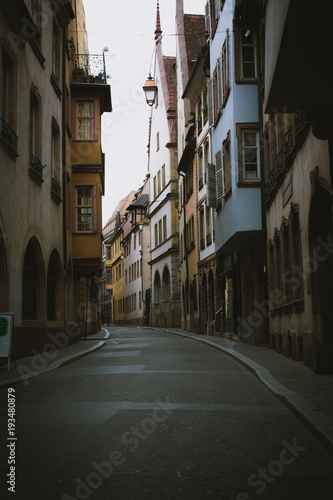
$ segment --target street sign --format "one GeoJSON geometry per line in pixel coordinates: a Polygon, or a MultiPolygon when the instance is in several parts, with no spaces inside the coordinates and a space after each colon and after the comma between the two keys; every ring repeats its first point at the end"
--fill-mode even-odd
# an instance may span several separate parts
{"type": "Polygon", "coordinates": [[[13,313],[0,313],[0,357],[8,357],[8,371],[10,368],[10,359],[12,352],[12,348],[13,326],[13,313]]]}

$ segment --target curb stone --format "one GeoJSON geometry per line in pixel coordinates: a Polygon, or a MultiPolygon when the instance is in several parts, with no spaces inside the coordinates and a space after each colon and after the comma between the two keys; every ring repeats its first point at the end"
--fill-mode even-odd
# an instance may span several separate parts
{"type": "MultiPolygon", "coordinates": [[[[102,340],[97,344],[83,351],[65,357],[52,363],[46,368],[40,371],[34,370],[25,374],[24,378],[20,376],[13,379],[9,380],[0,381],[0,390],[18,383],[20,383],[35,377],[66,365],[79,359],[99,349],[105,345],[106,341],[109,337],[109,333],[105,330],[108,334],[105,338],[105,340],[102,340]]],[[[101,339],[96,338],[97,341],[101,339]]]]}

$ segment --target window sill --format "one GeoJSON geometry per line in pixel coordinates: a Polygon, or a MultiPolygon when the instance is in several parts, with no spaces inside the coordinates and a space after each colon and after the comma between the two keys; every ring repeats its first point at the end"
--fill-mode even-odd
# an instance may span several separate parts
{"type": "Polygon", "coordinates": [[[98,234],[97,231],[91,232],[77,231],[73,231],[73,233],[72,234],[76,236],[96,236],[98,234]]]}
{"type": "Polygon", "coordinates": [[[257,78],[245,79],[240,79],[240,78],[236,80],[236,84],[243,85],[245,85],[249,84],[254,85],[258,84],[258,80],[257,78]]]}
{"type": "Polygon", "coordinates": [[[258,181],[246,181],[238,182],[237,185],[240,188],[260,188],[261,186],[261,180],[256,180],[258,181]]]}
{"type": "Polygon", "coordinates": [[[62,92],[60,87],[58,81],[57,77],[52,73],[50,79],[50,81],[54,89],[56,94],[61,101],[62,96],[62,92]]]}

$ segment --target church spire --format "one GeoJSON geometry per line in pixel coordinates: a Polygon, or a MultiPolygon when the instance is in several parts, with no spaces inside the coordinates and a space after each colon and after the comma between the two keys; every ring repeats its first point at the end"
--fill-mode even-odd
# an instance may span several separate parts
{"type": "Polygon", "coordinates": [[[156,41],[162,34],[161,26],[160,15],[159,4],[159,0],[157,0],[157,5],[156,22],[155,39],[156,41]]]}

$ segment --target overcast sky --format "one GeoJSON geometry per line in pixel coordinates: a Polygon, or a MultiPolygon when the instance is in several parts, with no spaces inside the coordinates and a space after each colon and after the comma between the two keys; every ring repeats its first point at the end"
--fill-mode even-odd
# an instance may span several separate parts
{"type": "MultiPolygon", "coordinates": [[[[106,54],[107,73],[111,76],[107,82],[111,85],[112,113],[104,113],[102,121],[102,147],[106,157],[106,191],[103,201],[103,227],[117,206],[118,200],[140,187],[147,173],[147,154],[149,107],[145,102],[142,87],[151,67],[151,61],[154,48],[154,35],[156,20],[156,0],[83,0],[85,9],[90,53],[101,54],[104,47],[110,49],[106,54]]],[[[163,33],[162,47],[164,55],[175,56],[175,0],[160,0],[161,25],[163,33]]],[[[206,0],[184,0],[184,12],[191,14],[204,14],[204,7],[206,0]]]]}

